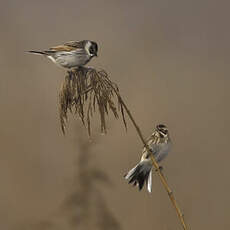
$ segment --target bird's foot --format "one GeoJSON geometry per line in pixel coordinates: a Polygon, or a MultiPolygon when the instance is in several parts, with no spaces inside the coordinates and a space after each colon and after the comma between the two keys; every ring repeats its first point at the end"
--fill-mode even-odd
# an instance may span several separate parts
{"type": "Polygon", "coordinates": [[[84,68],[90,70],[94,69],[94,67],[90,66],[84,66],[84,68]]]}
{"type": "Polygon", "coordinates": [[[158,169],[155,169],[156,173],[158,171],[162,172],[163,171],[163,167],[161,166],[160,165],[158,169]]]}

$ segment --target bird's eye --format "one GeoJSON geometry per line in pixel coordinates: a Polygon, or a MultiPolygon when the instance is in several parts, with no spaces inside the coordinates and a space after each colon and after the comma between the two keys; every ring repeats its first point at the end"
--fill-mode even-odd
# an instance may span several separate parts
{"type": "Polygon", "coordinates": [[[89,53],[94,53],[94,51],[93,47],[90,47],[89,51],[91,52],[89,53]]]}
{"type": "Polygon", "coordinates": [[[168,130],[166,129],[162,129],[162,132],[165,134],[169,133],[168,132],[168,130]]]}

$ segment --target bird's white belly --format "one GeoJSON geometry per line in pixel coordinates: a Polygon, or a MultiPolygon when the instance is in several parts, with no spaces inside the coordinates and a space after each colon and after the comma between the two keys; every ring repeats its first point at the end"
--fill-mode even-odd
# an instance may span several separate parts
{"type": "Polygon", "coordinates": [[[171,142],[170,142],[166,144],[164,143],[165,144],[160,144],[159,149],[159,151],[155,156],[156,161],[159,162],[163,160],[168,154],[171,148],[171,142]]]}
{"type": "Polygon", "coordinates": [[[56,60],[56,64],[57,64],[63,67],[68,68],[76,67],[85,65],[90,59],[89,55],[81,54],[67,53],[69,54],[63,54],[57,57],[56,60]]]}

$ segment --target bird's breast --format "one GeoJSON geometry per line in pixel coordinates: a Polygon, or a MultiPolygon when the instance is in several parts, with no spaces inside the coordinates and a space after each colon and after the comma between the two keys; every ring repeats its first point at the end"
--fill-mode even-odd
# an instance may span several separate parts
{"type": "Polygon", "coordinates": [[[168,154],[170,150],[172,145],[171,142],[166,142],[168,143],[163,143],[159,144],[159,150],[155,157],[157,162],[159,162],[165,158],[168,154]]]}
{"type": "Polygon", "coordinates": [[[90,59],[90,56],[85,53],[67,52],[60,53],[59,54],[56,60],[57,63],[65,67],[72,68],[72,67],[81,66],[85,65],[90,59]]]}

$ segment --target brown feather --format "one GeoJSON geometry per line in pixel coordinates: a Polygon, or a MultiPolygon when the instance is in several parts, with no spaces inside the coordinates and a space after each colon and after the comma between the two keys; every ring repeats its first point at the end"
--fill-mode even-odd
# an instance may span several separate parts
{"type": "Polygon", "coordinates": [[[56,51],[71,51],[77,49],[77,48],[82,49],[84,48],[85,41],[70,41],[68,42],[67,42],[62,45],[55,46],[50,48],[49,50],[56,51]]]}
{"type": "Polygon", "coordinates": [[[57,51],[71,51],[77,49],[75,47],[64,45],[58,45],[60,46],[51,47],[50,50],[57,51]]]}
{"type": "MultiPolygon", "coordinates": [[[[146,139],[147,146],[148,145],[151,149],[151,145],[157,144],[156,145],[167,142],[169,140],[169,136],[167,134],[165,137],[161,137],[159,132],[156,130],[155,130],[150,137],[146,139]]],[[[144,146],[142,153],[142,159],[147,159],[149,155],[148,152],[144,146]]]]}
{"type": "Polygon", "coordinates": [[[84,48],[86,41],[82,40],[84,41],[70,41],[63,44],[66,46],[68,46],[76,48],[84,48]]]}

